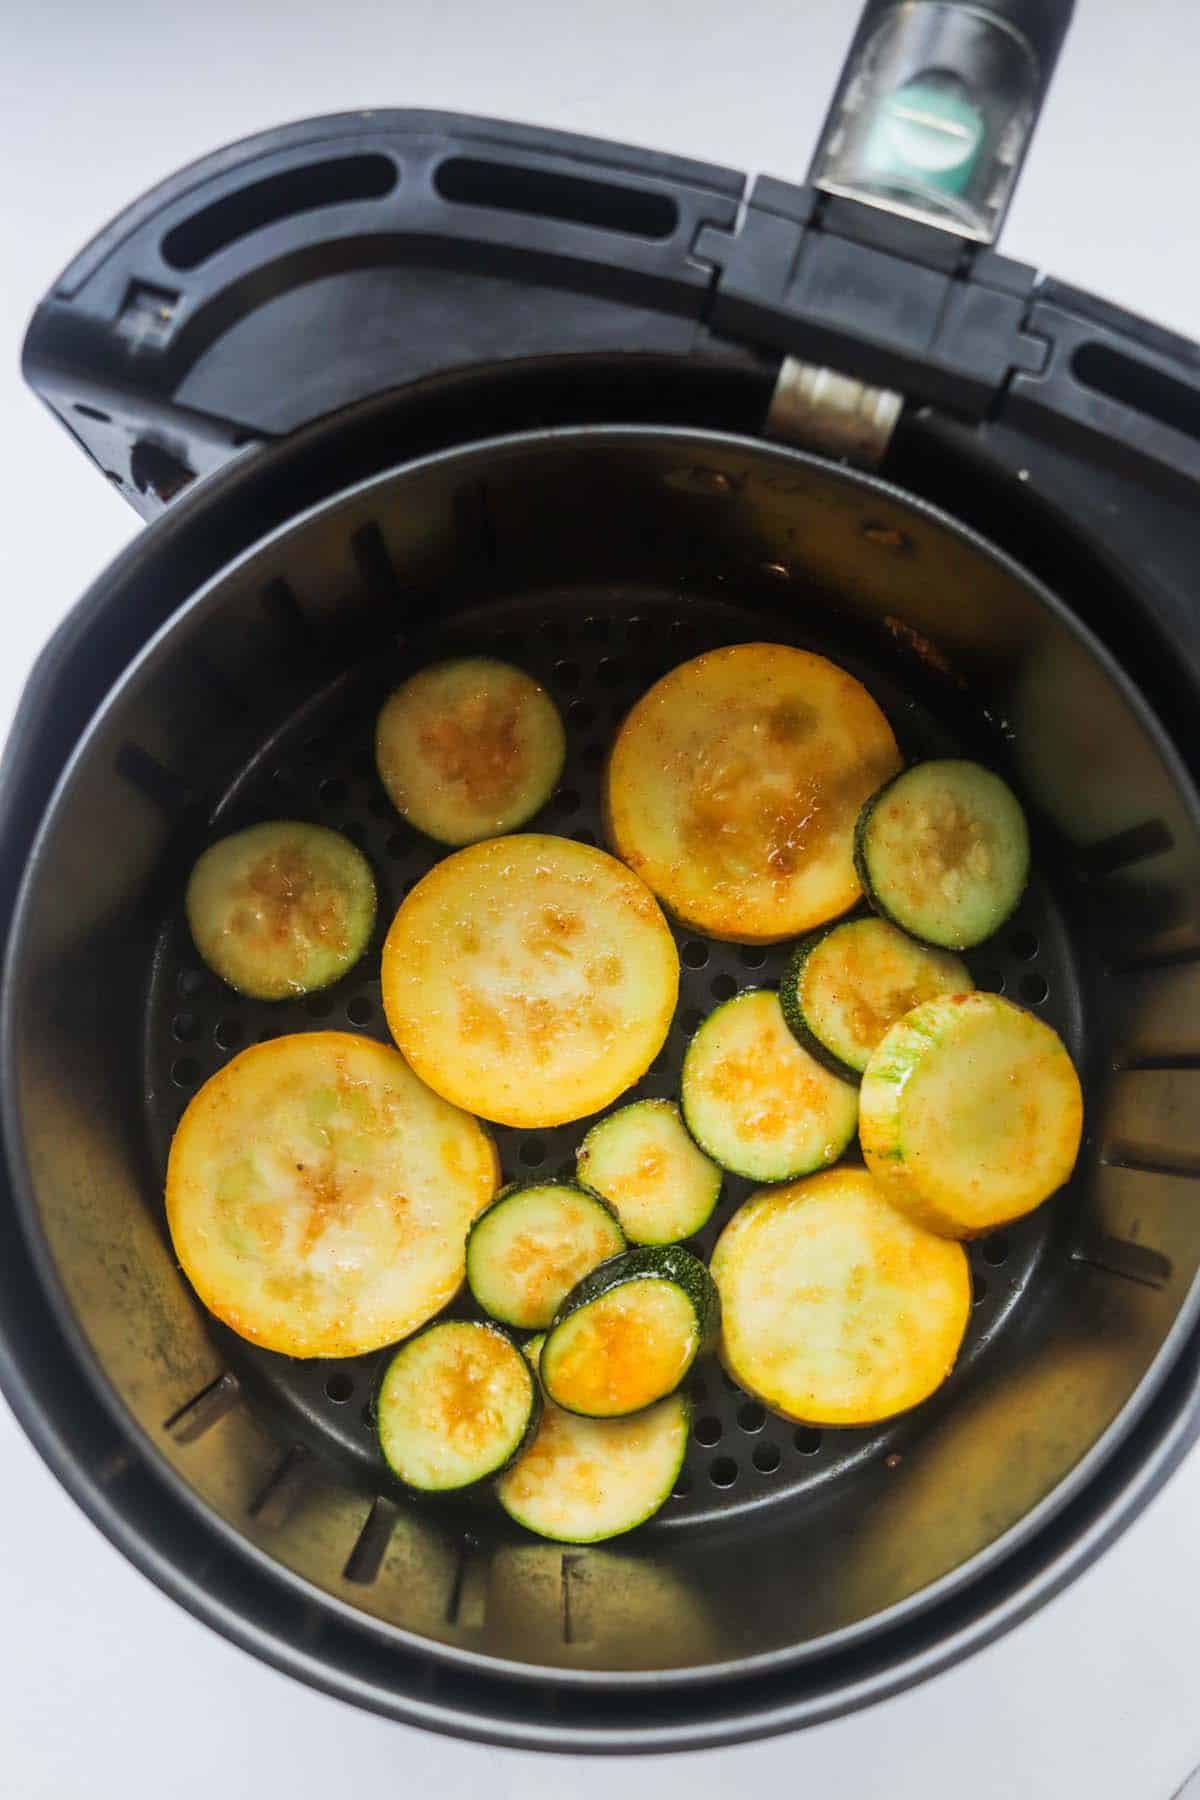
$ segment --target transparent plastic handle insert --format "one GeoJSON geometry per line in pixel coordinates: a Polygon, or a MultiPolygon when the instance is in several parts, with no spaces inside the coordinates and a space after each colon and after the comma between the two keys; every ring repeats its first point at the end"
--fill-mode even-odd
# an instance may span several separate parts
{"type": "Polygon", "coordinates": [[[855,39],[814,160],[811,181],[824,192],[846,196],[983,243],[992,243],[998,235],[1072,9],[1053,0],[1009,0],[992,6],[952,4],[937,0],[903,0],[898,4],[868,6],[855,39]]]}

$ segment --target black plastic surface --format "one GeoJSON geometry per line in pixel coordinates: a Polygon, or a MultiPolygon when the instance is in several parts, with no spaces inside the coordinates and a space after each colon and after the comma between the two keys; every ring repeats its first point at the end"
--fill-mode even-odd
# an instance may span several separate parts
{"type": "Polygon", "coordinates": [[[745,178],[735,171],[555,132],[431,112],[384,112],[323,118],[269,132],[205,158],[136,202],[69,266],[37,311],[25,342],[25,376],[144,517],[241,451],[367,398],[449,375],[566,358],[645,355],[690,358],[695,367],[765,368],[785,353],[828,364],[958,417],[1011,419],[1031,435],[1132,474],[1200,480],[1200,353],[1187,341],[946,232],[763,176],[738,216],[745,178]]]}
{"type": "Polygon", "coordinates": [[[150,517],[170,495],[137,477],[134,454],[168,456],[177,470],[207,474],[247,443],[282,434],[358,400],[456,370],[545,357],[603,353],[727,355],[699,331],[712,274],[692,249],[704,225],[733,228],[745,179],[733,171],[561,133],[445,114],[411,111],[338,115],[264,133],[195,164],[133,205],[69,266],[35,314],[23,351],[26,377],[138,509],[150,517]]]}

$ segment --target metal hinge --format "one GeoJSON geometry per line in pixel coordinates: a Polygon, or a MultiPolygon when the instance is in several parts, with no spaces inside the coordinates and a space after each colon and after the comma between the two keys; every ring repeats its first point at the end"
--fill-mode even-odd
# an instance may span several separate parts
{"type": "Polygon", "coordinates": [[[882,461],[903,408],[903,396],[893,390],[876,387],[830,369],[788,356],[782,361],[765,424],[766,435],[863,468],[877,468],[882,461]]]}

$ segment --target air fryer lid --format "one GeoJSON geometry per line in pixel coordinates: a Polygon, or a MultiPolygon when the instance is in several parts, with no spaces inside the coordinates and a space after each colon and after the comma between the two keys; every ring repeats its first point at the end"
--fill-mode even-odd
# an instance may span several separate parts
{"type": "MultiPolygon", "coordinates": [[[[128,1447],[108,1478],[115,1499],[131,1466],[179,1498],[222,1564],[166,1576],[193,1606],[327,1685],[408,1717],[426,1716],[431,1694],[455,1728],[514,1741],[629,1744],[722,1738],[847,1704],[863,1679],[880,1691],[912,1675],[937,1608],[961,1603],[977,1632],[1012,1604],[1046,1526],[1133,1431],[1192,1316],[1199,1241],[1184,1203],[1194,1150],[1180,1069],[1144,1066],[1177,1049],[1190,971],[1157,965],[1194,931],[1197,848],[1192,789],[1144,706],[1093,638],[1017,567],[951,522],[880,483],[799,454],[717,435],[630,428],[537,433],[428,458],[316,506],[219,574],[154,638],[110,696],[73,757],[26,871],[11,947],[5,1016],[7,1137],[26,1230],[62,1327],[128,1447]],[[494,647],[536,670],[565,709],[572,756],[544,828],[595,834],[598,763],[620,712],[661,670],[705,645],[760,635],[801,642],[844,660],[877,692],[908,752],[960,748],[1007,764],[1039,818],[1038,883],[1014,927],[981,954],[977,976],[1039,1008],[1063,1030],[1087,1077],[1090,1130],[1076,1181],[1058,1203],[974,1253],[979,1302],[963,1364],[933,1404],[877,1433],[794,1433],[705,1369],[686,1487],[636,1539],[583,1552],[534,1542],[490,1510],[416,1507],[383,1482],[362,1410],[371,1386],[369,1362],[295,1366],[252,1350],[211,1324],[173,1265],[158,1203],[164,1144],[193,1086],[253,1036],[329,1022],[381,1033],[372,958],[326,996],[266,1009],[238,1001],[199,969],[180,920],[181,881],[200,842],[264,811],[327,819],[359,838],[381,879],[383,921],[432,855],[387,809],[367,755],[375,698],[406,669],[453,646],[494,647]],[[255,1618],[230,1619],[221,1592],[232,1578],[271,1592],[255,1618]],[[279,1623],[299,1604],[316,1651],[279,1623]]],[[[681,936],[685,983],[666,1058],[638,1091],[670,1092],[686,1032],[714,997],[773,976],[774,958],[681,936]]],[[[565,1163],[579,1133],[500,1134],[506,1174],[565,1163]]],[[[164,1550],[141,1525],[143,1559],[164,1550]]],[[[744,1191],[732,1182],[718,1224],[744,1191]]]]}

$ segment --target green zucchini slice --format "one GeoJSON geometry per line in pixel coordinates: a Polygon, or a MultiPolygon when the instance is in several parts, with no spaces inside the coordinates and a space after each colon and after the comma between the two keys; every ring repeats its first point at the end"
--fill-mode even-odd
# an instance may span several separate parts
{"type": "Polygon", "coordinates": [[[376,1399],[376,1422],[381,1450],[394,1475],[407,1486],[425,1492],[457,1492],[498,1474],[518,1456],[536,1432],[541,1410],[541,1393],[533,1370],[512,1339],[496,1326],[478,1321],[455,1320],[436,1322],[401,1346],[388,1365],[376,1399]]]}
{"type": "Polygon", "coordinates": [[[299,996],[331,985],[359,960],[367,946],[376,916],[376,890],[370,867],[361,852],[342,835],[322,827],[290,820],[255,825],[218,841],[201,855],[191,874],[186,893],[186,915],[198,952],[214,973],[242,995],[269,1000],[299,996]]]}
{"type": "MultiPolygon", "coordinates": [[[[631,1531],[654,1515],[672,1493],[685,1457],[691,1421],[690,1401],[678,1391],[630,1418],[590,1419],[567,1412],[546,1397],[538,1432],[530,1445],[497,1483],[496,1494],[505,1512],[525,1528],[554,1541],[577,1544],[594,1543],[631,1531]]],[[[525,1345],[525,1353],[536,1369],[544,1342],[540,1335],[525,1345]]]]}
{"type": "Polygon", "coordinates": [[[893,1026],[875,1050],[862,1080],[860,1129],[864,1158],[891,1201],[921,1223],[950,1237],[971,1238],[1027,1214],[1058,1189],[1070,1176],[1080,1146],[1083,1118],[1082,1087],[1067,1050],[1055,1031],[1033,1014],[994,994],[976,993],[926,1002],[893,1026]]]}
{"type": "Polygon", "coordinates": [[[705,1265],[679,1246],[637,1247],[597,1268],[582,1280],[561,1305],[541,1352],[540,1373],[547,1396],[565,1410],[599,1419],[636,1413],[678,1389],[697,1357],[713,1345],[719,1321],[719,1299],[705,1265]]]}
{"type": "Polygon", "coordinates": [[[820,1426],[861,1426],[875,1423],[913,1407],[932,1393],[951,1371],[966,1328],[971,1304],[970,1269],[962,1247],[928,1232],[891,1206],[868,1171],[844,1166],[786,1186],[760,1191],[734,1214],[713,1251],[712,1272],[722,1298],[721,1360],[738,1383],[772,1410],[793,1421],[820,1426]]]}
{"type": "Polygon", "coordinates": [[[560,779],[565,756],[565,733],[560,715],[550,696],[530,675],[504,662],[475,656],[438,663],[415,674],[391,695],[380,712],[376,730],[376,758],[380,777],[395,807],[410,823],[440,843],[461,846],[516,830],[544,805],[560,779]]]}
{"type": "Polygon", "coordinates": [[[855,832],[855,860],[861,882],[872,907],[918,940],[957,951],[974,946],[993,935],[1017,907],[1028,880],[1030,857],[1028,830],[1020,804],[1006,783],[991,771],[967,760],[943,760],[917,764],[888,781],[863,807],[855,832]]]}
{"type": "Polygon", "coordinates": [[[629,1104],[599,1122],[586,1134],[577,1156],[578,1180],[613,1204],[631,1242],[658,1246],[690,1238],[707,1223],[719,1198],[722,1182],[721,1169],[701,1151],[685,1128],[677,1104],[664,1099],[649,1099],[629,1104]]]}
{"type": "Polygon", "coordinates": [[[975,985],[964,963],[949,953],[920,944],[883,918],[861,918],[838,923],[798,943],[781,979],[780,1000],[786,1022],[799,1041],[820,1061],[845,1079],[858,1082],[874,1048],[892,1024],[916,1006],[939,995],[972,992],[975,985]]]}
{"type": "Polygon", "coordinates": [[[540,1330],[549,1325],[563,1299],[587,1272],[625,1249],[625,1237],[615,1212],[603,1198],[566,1183],[532,1183],[508,1188],[475,1220],[466,1244],[467,1283],[477,1303],[495,1319],[521,1330],[540,1330]]]}
{"type": "Polygon", "coordinates": [[[790,1180],[838,1160],[854,1136],[859,1102],[855,1088],[820,1064],[796,1039],[785,1022],[778,995],[770,990],[749,990],[718,1006],[699,1027],[686,1052],[682,1072],[682,1108],[687,1127],[702,1149],[725,1169],[763,1183],[790,1180]]]}

